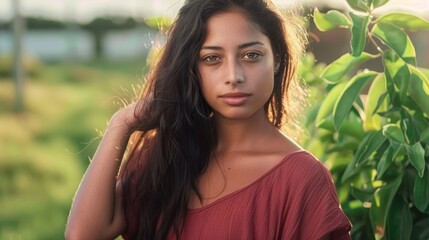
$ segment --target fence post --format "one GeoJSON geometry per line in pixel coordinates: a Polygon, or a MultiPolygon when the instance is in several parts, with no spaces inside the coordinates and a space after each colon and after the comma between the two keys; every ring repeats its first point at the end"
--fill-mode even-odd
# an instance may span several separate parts
{"type": "Polygon", "coordinates": [[[16,95],[15,104],[15,108],[17,112],[24,112],[24,79],[23,58],[22,54],[23,50],[23,45],[22,40],[23,42],[24,21],[21,14],[20,7],[20,0],[11,0],[12,4],[13,12],[13,69],[13,77],[15,84],[16,95]]]}

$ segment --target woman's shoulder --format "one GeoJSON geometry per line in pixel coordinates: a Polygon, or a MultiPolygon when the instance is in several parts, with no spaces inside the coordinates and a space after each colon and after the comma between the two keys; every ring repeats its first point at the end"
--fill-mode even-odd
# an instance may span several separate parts
{"type": "Polygon", "coordinates": [[[293,169],[301,173],[310,173],[314,172],[316,173],[320,172],[324,173],[327,169],[321,161],[315,156],[310,152],[304,149],[301,149],[286,155],[285,160],[289,161],[289,165],[294,165],[296,169],[293,169]]]}
{"type": "Polygon", "coordinates": [[[302,149],[297,151],[287,154],[283,159],[273,170],[277,172],[275,177],[280,179],[281,177],[282,181],[289,183],[285,186],[291,187],[297,189],[310,189],[315,186],[326,186],[329,188],[333,187],[333,182],[332,177],[330,172],[319,159],[306,150],[302,149]]]}
{"type": "Polygon", "coordinates": [[[312,153],[308,151],[300,145],[294,137],[286,133],[279,130],[277,136],[272,139],[276,139],[270,145],[277,150],[279,154],[284,156],[284,159],[288,159],[289,162],[299,162],[301,166],[305,165],[305,168],[309,167],[309,170],[313,170],[317,171],[320,170],[321,164],[319,160],[312,153]]]}
{"type": "Polygon", "coordinates": [[[283,170],[290,172],[295,175],[311,175],[319,173],[326,174],[326,169],[323,164],[319,160],[318,158],[298,144],[294,139],[284,134],[281,134],[277,141],[270,146],[276,149],[278,155],[281,160],[281,163],[286,163],[280,165],[285,165],[283,170]]]}
{"type": "Polygon", "coordinates": [[[290,236],[297,233],[296,228],[300,228],[300,236],[294,235],[296,239],[321,239],[321,237],[333,233],[339,236],[344,236],[344,239],[349,239],[347,234],[350,230],[350,223],[341,208],[330,172],[314,155],[307,151],[303,150],[289,155],[285,158],[284,162],[279,169],[277,176],[281,180],[275,182],[276,190],[279,201],[285,209],[284,213],[285,225],[284,236],[290,236]]]}

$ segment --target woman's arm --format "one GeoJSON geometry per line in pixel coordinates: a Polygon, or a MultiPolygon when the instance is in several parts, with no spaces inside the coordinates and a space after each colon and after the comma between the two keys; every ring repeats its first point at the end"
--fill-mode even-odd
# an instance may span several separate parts
{"type": "Polygon", "coordinates": [[[120,184],[116,184],[116,179],[123,155],[131,133],[130,128],[134,119],[134,112],[135,104],[120,110],[112,117],[104,136],[83,178],[74,199],[70,213],[65,233],[65,239],[77,239],[81,240],[90,239],[112,239],[119,235],[125,226],[121,202],[121,193],[120,184]]]}

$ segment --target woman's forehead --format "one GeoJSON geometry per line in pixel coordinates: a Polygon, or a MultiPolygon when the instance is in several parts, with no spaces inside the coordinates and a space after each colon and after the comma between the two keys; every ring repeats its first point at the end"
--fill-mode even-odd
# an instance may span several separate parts
{"type": "Polygon", "coordinates": [[[228,41],[249,41],[251,38],[251,41],[259,41],[264,42],[269,39],[263,33],[258,25],[252,21],[242,12],[233,11],[229,11],[216,14],[209,18],[207,24],[207,33],[205,43],[212,43],[228,41]]]}

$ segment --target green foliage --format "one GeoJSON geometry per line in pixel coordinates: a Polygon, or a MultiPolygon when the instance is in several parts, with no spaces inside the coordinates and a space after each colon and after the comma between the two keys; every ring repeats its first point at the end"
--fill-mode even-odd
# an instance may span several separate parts
{"type": "Polygon", "coordinates": [[[111,103],[117,99],[133,97],[134,93],[127,88],[131,85],[139,83],[138,76],[142,74],[145,62],[130,62],[122,61],[121,63],[103,62],[76,64],[48,64],[41,66],[38,75],[26,79],[26,98],[27,112],[18,115],[12,111],[14,95],[12,78],[0,78],[0,221],[0,239],[5,240],[26,239],[37,240],[64,239],[64,230],[73,195],[89,162],[89,158],[94,154],[100,135],[111,115],[117,107],[111,103]]]}
{"type": "Polygon", "coordinates": [[[348,3],[350,7],[357,11],[362,11],[364,12],[369,11],[370,7],[371,0],[347,0],[348,3]]]}
{"type": "MultiPolygon", "coordinates": [[[[139,27],[145,28],[149,28],[149,27],[144,20],[121,16],[104,16],[98,17],[94,19],[89,22],[83,23],[76,22],[71,23],[79,28],[86,29],[92,32],[105,32],[114,29],[118,30],[121,29],[129,29],[139,27]]],[[[42,17],[38,17],[24,16],[24,18],[26,29],[33,30],[53,30],[66,29],[71,22],[66,22],[58,19],[42,17]]],[[[0,30],[12,30],[12,21],[8,20],[0,19],[0,30]]]]}
{"type": "Polygon", "coordinates": [[[320,31],[328,31],[336,28],[343,27],[350,27],[351,23],[349,19],[342,13],[336,10],[333,10],[329,11],[325,14],[321,14],[317,8],[314,11],[314,18],[318,20],[314,21],[320,31]]]}
{"type": "MultiPolygon", "coordinates": [[[[306,144],[308,149],[313,152],[331,169],[343,208],[353,223],[352,235],[353,239],[429,239],[429,74],[429,70],[417,66],[415,48],[406,31],[420,31],[429,29],[429,21],[408,13],[392,12],[379,16],[373,15],[373,10],[386,4],[389,0],[346,0],[354,12],[344,14],[336,10],[331,10],[324,14],[314,9],[314,22],[319,31],[327,31],[337,28],[348,28],[351,36],[350,52],[340,56],[319,73],[318,77],[312,76],[309,82],[311,89],[315,96],[325,95],[324,100],[314,99],[317,103],[309,111],[309,121],[306,126],[311,132],[306,144]],[[379,61],[383,66],[382,71],[361,69],[360,66],[370,60],[379,61]],[[367,52],[375,48],[377,52],[367,52]]],[[[306,71],[320,68],[313,63],[312,68],[306,67],[306,71]]],[[[305,71],[301,75],[305,80],[307,75],[305,71]]]]}
{"type": "Polygon", "coordinates": [[[369,22],[369,17],[368,15],[364,16],[360,16],[355,14],[352,12],[350,12],[350,16],[353,22],[351,28],[352,37],[351,39],[352,55],[356,57],[361,55],[366,45],[366,41],[367,29],[369,22]]]}
{"type": "Polygon", "coordinates": [[[362,72],[351,79],[347,84],[336,102],[333,110],[334,124],[336,130],[338,130],[347,116],[349,112],[352,107],[352,105],[355,101],[365,85],[369,82],[367,81],[371,81],[377,76],[377,72],[362,72]]]}
{"type": "Polygon", "coordinates": [[[392,24],[404,30],[409,30],[413,31],[420,30],[428,30],[429,28],[429,21],[426,20],[422,18],[411,14],[405,13],[395,13],[397,12],[393,13],[386,14],[377,19],[377,22],[388,23],[392,24]]]}
{"type": "MultiPolygon", "coordinates": [[[[390,208],[390,211],[387,217],[387,224],[389,227],[386,233],[386,238],[392,240],[413,239],[417,238],[411,238],[411,232],[413,228],[412,222],[412,215],[410,209],[402,198],[396,196],[393,200],[392,204],[390,208]]],[[[417,239],[423,239],[422,237],[417,239]]]]}
{"type": "Polygon", "coordinates": [[[66,24],[64,22],[55,20],[54,19],[50,19],[39,17],[27,17],[25,18],[26,28],[29,29],[64,29],[66,28],[66,24]]]}
{"type": "Polygon", "coordinates": [[[167,28],[172,24],[174,19],[170,18],[172,17],[163,16],[161,16],[159,17],[146,18],[145,20],[145,23],[150,27],[154,29],[163,30],[167,28]]]}
{"type": "Polygon", "coordinates": [[[414,47],[410,39],[406,33],[397,26],[389,23],[380,22],[375,24],[372,30],[372,33],[381,40],[385,44],[391,48],[394,52],[406,62],[412,65],[416,65],[416,55],[414,47]]]}
{"type": "Polygon", "coordinates": [[[144,23],[146,22],[139,22],[134,19],[135,18],[127,17],[128,18],[120,17],[115,17],[109,16],[111,17],[99,17],[94,19],[88,23],[82,25],[83,28],[88,30],[92,32],[102,32],[104,33],[110,30],[117,29],[115,30],[122,29],[130,29],[138,27],[138,26],[148,28],[148,26],[144,23]]]}
{"type": "Polygon", "coordinates": [[[343,80],[344,75],[360,65],[361,64],[371,59],[375,58],[376,57],[372,55],[367,53],[363,53],[357,57],[353,56],[348,53],[347,53],[342,56],[327,66],[321,76],[323,78],[329,83],[338,83],[338,82],[343,80]]]}
{"type": "MultiPolygon", "coordinates": [[[[40,74],[40,72],[42,67],[42,63],[37,59],[29,56],[25,56],[23,59],[23,68],[25,72],[26,75],[36,76],[36,75],[40,74]]],[[[0,56],[0,77],[11,76],[12,74],[13,61],[12,57],[8,56],[0,56]]]]}

